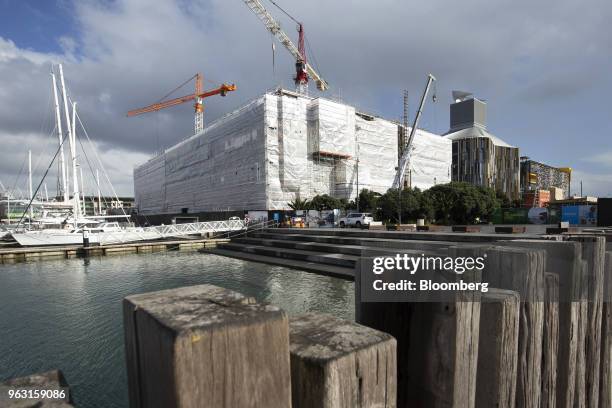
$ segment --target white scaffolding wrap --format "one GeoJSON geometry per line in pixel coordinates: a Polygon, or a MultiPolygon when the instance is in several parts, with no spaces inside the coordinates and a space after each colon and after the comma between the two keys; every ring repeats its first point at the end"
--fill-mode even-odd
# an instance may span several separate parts
{"type": "Polygon", "coordinates": [[[309,124],[309,137],[311,145],[311,150],[313,153],[320,152],[331,156],[335,155],[352,157],[355,153],[355,108],[350,106],[318,98],[312,101],[310,105],[308,118],[309,124]]]}
{"type": "MultiPolygon", "coordinates": [[[[417,129],[412,145],[412,149],[409,174],[406,175],[407,179],[412,187],[417,187],[422,190],[428,189],[436,184],[447,183],[451,181],[452,149],[452,142],[438,135],[419,129],[417,129]]],[[[409,128],[408,133],[410,132],[411,128],[409,128]]]]}
{"type": "MultiPolygon", "coordinates": [[[[385,193],[391,186],[396,170],[398,159],[397,145],[398,143],[398,124],[383,119],[364,115],[360,115],[356,117],[356,141],[358,145],[358,150],[357,154],[359,161],[359,190],[367,189],[381,193],[385,193]]],[[[356,182],[356,174],[351,177],[354,185],[356,182]]],[[[356,184],[351,188],[356,192],[356,184]]]]}
{"type": "MultiPolygon", "coordinates": [[[[309,199],[318,194],[328,194],[340,198],[354,199],[357,194],[357,177],[360,190],[368,189],[383,193],[391,186],[395,174],[398,158],[398,123],[357,113],[353,107],[319,98],[315,99],[286,91],[268,93],[215,121],[202,132],[185,140],[135,169],[134,176],[136,206],[141,214],[184,213],[235,210],[271,210],[288,209],[288,203],[297,198],[309,199]]],[[[412,185],[425,189],[434,183],[450,182],[451,141],[420,130],[416,135],[411,166],[412,185]]]]}

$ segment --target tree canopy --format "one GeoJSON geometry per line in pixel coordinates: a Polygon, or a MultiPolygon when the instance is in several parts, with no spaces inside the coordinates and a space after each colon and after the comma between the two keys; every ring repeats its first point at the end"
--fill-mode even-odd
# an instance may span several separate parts
{"type": "Polygon", "coordinates": [[[313,197],[310,201],[297,199],[288,204],[293,210],[303,210],[314,209],[319,211],[335,209],[356,210],[358,202],[359,211],[372,213],[378,219],[386,223],[398,222],[400,207],[402,222],[413,222],[420,218],[433,222],[444,224],[467,224],[490,220],[494,211],[502,206],[508,206],[512,204],[502,195],[490,188],[478,186],[463,182],[453,182],[445,184],[438,184],[427,190],[423,191],[417,188],[406,188],[401,191],[401,203],[398,189],[389,189],[384,195],[367,189],[361,190],[358,198],[354,201],[334,198],[326,194],[313,197]]]}

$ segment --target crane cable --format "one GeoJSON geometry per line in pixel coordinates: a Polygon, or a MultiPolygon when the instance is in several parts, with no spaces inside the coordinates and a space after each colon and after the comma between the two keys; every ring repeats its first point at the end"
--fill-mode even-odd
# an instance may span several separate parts
{"type": "MultiPolygon", "coordinates": [[[[304,33],[304,37],[309,53],[312,57],[316,71],[320,73],[321,71],[319,68],[317,59],[309,42],[308,37],[304,33]]],[[[271,3],[276,7],[283,13],[298,25],[302,25],[302,23],[300,22],[281,7],[273,0],[267,0],[271,3]]]]}
{"type": "Polygon", "coordinates": [[[196,78],[197,74],[195,75],[194,75],[185,81],[177,87],[176,88],[172,90],[164,96],[160,98],[157,102],[158,103],[160,103],[165,99],[181,88],[183,87],[193,79],[196,78]]]}
{"type": "Polygon", "coordinates": [[[271,3],[287,16],[292,20],[299,25],[301,23],[282,8],[273,0],[269,0],[270,2],[271,3]]]}

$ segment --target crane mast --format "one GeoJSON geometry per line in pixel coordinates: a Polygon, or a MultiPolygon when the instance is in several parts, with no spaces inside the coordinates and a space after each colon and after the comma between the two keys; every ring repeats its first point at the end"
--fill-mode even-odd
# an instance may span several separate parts
{"type": "Polygon", "coordinates": [[[297,87],[304,86],[308,76],[315,81],[317,88],[321,91],[328,89],[328,84],[314,69],[306,60],[303,50],[303,26],[299,24],[298,29],[300,36],[299,42],[302,49],[296,47],[287,34],[281,28],[279,24],[269,13],[264,7],[259,0],[243,0],[246,5],[252,10],[263,23],[267,30],[269,31],[280,41],[296,60],[296,77],[295,79],[297,87]],[[305,75],[300,74],[305,73],[305,75]]]}
{"type": "Polygon", "coordinates": [[[409,168],[410,157],[413,140],[417,129],[418,123],[423,111],[424,104],[431,86],[431,85],[436,79],[432,74],[428,74],[427,84],[421,98],[418,110],[415,116],[411,131],[398,165],[397,171],[393,183],[392,188],[396,189],[400,189],[403,187],[406,169],[409,168]]]}

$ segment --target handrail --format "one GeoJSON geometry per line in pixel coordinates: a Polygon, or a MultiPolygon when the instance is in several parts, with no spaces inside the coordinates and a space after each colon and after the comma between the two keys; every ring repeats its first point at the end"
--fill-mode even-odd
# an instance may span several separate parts
{"type": "Polygon", "coordinates": [[[275,220],[269,220],[265,221],[257,222],[247,224],[247,227],[239,232],[232,234],[229,230],[227,233],[227,238],[235,238],[245,236],[247,236],[249,231],[254,231],[258,230],[261,231],[265,228],[278,227],[279,222],[275,220]]]}
{"type": "Polygon", "coordinates": [[[152,240],[170,237],[177,237],[183,235],[210,233],[220,233],[243,230],[244,226],[244,220],[225,220],[221,221],[212,221],[181,224],[174,224],[146,227],[132,228],[120,231],[112,231],[96,233],[91,237],[95,237],[100,245],[147,240],[152,240]]]}

